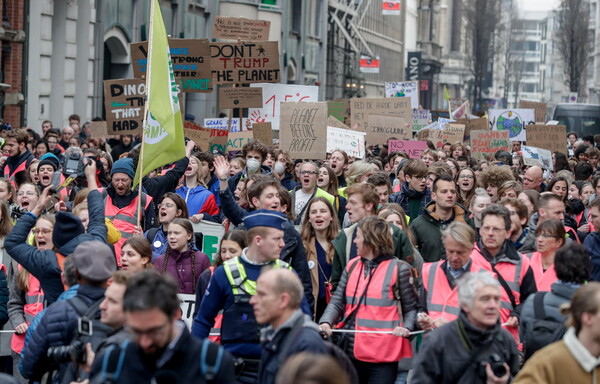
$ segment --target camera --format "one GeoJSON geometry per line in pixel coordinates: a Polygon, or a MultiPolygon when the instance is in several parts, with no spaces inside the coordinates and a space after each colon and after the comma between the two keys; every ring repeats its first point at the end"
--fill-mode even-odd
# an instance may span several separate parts
{"type": "Polygon", "coordinates": [[[489,356],[489,361],[480,361],[479,372],[480,376],[485,380],[487,378],[486,369],[486,364],[489,363],[492,371],[497,378],[502,377],[508,372],[501,357],[498,354],[494,353],[489,356]]]}
{"type": "Polygon", "coordinates": [[[80,364],[86,363],[86,350],[85,345],[81,340],[77,340],[69,345],[58,346],[49,348],[47,354],[48,358],[58,364],[74,361],[80,364]]]}
{"type": "Polygon", "coordinates": [[[69,156],[65,158],[64,163],[64,169],[63,173],[67,176],[75,176],[79,177],[84,175],[84,170],[85,166],[84,161],[84,156],[77,152],[72,152],[69,156]]]}

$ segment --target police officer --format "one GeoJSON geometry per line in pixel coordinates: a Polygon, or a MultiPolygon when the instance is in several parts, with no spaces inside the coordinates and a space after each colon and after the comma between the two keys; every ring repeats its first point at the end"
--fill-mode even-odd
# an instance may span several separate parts
{"type": "MultiPolygon", "coordinates": [[[[239,257],[232,258],[216,269],[203,299],[192,328],[192,335],[201,338],[207,337],[219,311],[223,309],[223,318],[221,332],[221,344],[237,358],[241,372],[238,378],[241,383],[252,383],[256,382],[261,352],[259,333],[259,326],[255,318],[250,299],[256,292],[256,282],[264,266],[276,268],[292,268],[278,257],[285,244],[283,228],[287,220],[285,215],[271,210],[259,209],[244,217],[243,221],[247,230],[247,246],[239,257]]],[[[311,313],[305,300],[303,300],[303,310],[307,313],[311,313]]]]}

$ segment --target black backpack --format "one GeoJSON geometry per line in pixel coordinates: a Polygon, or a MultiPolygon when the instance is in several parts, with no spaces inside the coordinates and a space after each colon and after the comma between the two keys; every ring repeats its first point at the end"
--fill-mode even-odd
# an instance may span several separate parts
{"type": "Polygon", "coordinates": [[[543,301],[545,296],[548,292],[539,292],[534,295],[533,301],[534,307],[534,316],[532,333],[524,339],[524,356],[525,360],[529,359],[535,352],[544,347],[561,339],[567,330],[563,322],[557,321],[547,316],[544,309],[543,301]]]}

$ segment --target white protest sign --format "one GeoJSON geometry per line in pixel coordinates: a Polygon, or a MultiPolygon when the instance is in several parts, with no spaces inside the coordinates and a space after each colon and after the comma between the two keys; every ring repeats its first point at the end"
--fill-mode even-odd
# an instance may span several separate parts
{"type": "Polygon", "coordinates": [[[430,110],[418,109],[413,109],[412,114],[412,121],[413,119],[412,127],[414,133],[419,131],[429,124],[432,118],[430,110]]]}
{"type": "Polygon", "coordinates": [[[193,315],[195,306],[196,298],[196,294],[186,294],[178,293],[178,297],[180,301],[180,308],[182,312],[182,319],[188,328],[188,330],[192,330],[193,320],[193,315]]]}
{"type": "Polygon", "coordinates": [[[535,109],[490,109],[488,112],[488,123],[491,130],[509,130],[509,137],[511,141],[526,141],[526,126],[530,124],[535,124],[535,109]]]}
{"type": "Polygon", "coordinates": [[[365,147],[364,138],[367,133],[358,131],[344,129],[328,126],[327,129],[327,153],[331,153],[336,150],[343,150],[350,156],[361,159],[365,158],[365,147]]]}
{"type": "Polygon", "coordinates": [[[523,161],[525,165],[532,166],[538,166],[548,170],[553,171],[553,167],[552,152],[548,150],[540,148],[529,146],[522,146],[522,151],[523,161]]]}
{"type": "MultiPolygon", "coordinates": [[[[229,124],[229,118],[205,118],[203,128],[215,129],[228,130],[229,124]]],[[[231,132],[238,132],[240,124],[239,118],[231,118],[231,132]]]]}
{"type": "Polygon", "coordinates": [[[225,230],[222,224],[204,221],[200,221],[199,223],[192,223],[193,228],[195,233],[203,233],[203,243],[201,249],[201,251],[207,255],[212,262],[219,251],[219,246],[221,239],[224,236],[225,230]]]}
{"type": "Polygon", "coordinates": [[[447,124],[455,122],[456,120],[445,118],[440,117],[439,119],[438,117],[438,125],[437,129],[442,130],[446,128],[447,124]]]}
{"type": "Polygon", "coordinates": [[[279,130],[280,118],[280,102],[318,102],[318,86],[295,85],[268,83],[255,83],[249,85],[252,87],[263,87],[263,108],[248,108],[248,119],[252,124],[270,122],[273,130],[279,130]]]}
{"type": "Polygon", "coordinates": [[[411,97],[411,109],[419,109],[419,85],[418,81],[405,81],[403,82],[385,82],[385,97],[411,97]]]}

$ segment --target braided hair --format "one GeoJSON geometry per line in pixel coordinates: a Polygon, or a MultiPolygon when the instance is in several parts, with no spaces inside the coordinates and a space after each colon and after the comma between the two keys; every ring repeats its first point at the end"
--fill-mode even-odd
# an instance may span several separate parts
{"type": "MultiPolygon", "coordinates": [[[[181,226],[191,237],[187,245],[187,249],[191,251],[191,265],[193,280],[193,287],[195,287],[199,276],[197,276],[196,269],[195,260],[196,256],[194,251],[195,245],[195,238],[192,224],[190,220],[182,218],[176,218],[168,225],[175,224],[181,226]]],[[[169,255],[171,249],[170,244],[167,247],[161,268],[161,273],[166,273],[169,255]]]]}

